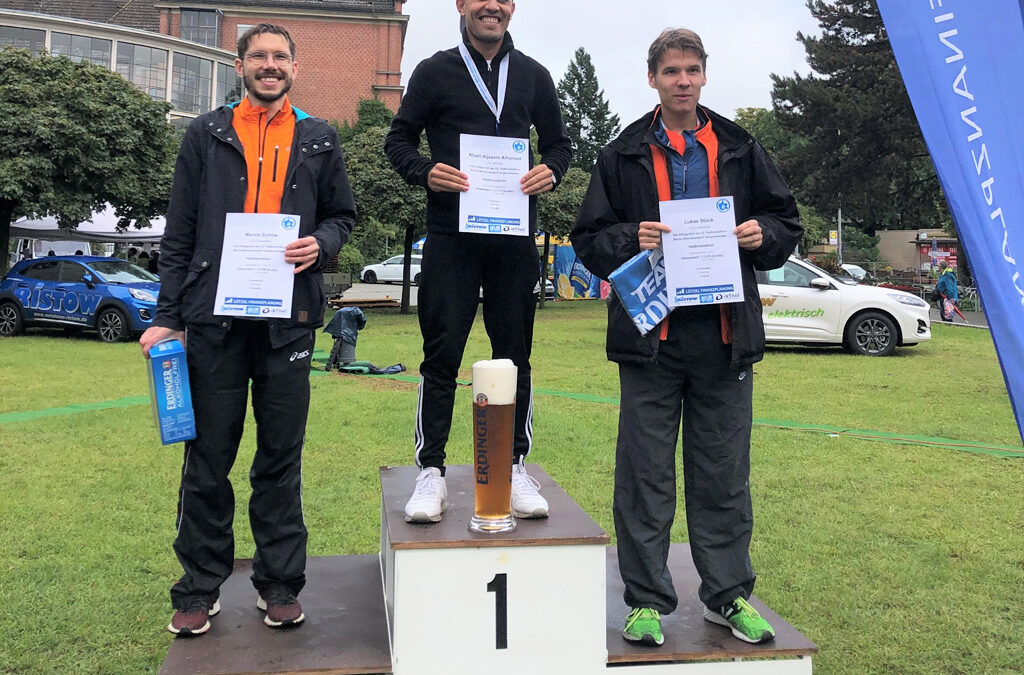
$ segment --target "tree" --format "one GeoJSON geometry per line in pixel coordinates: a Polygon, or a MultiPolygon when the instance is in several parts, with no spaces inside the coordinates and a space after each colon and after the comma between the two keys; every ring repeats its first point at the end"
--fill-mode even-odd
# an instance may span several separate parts
{"type": "MultiPolygon", "coordinates": [[[[808,143],[804,137],[790,133],[782,128],[774,111],[761,108],[741,108],[736,111],[735,121],[753,136],[765,149],[778,165],[781,157],[788,157],[801,150],[808,143]]],[[[798,248],[805,253],[812,247],[823,242],[828,231],[832,226],[827,218],[821,215],[814,207],[798,202],[800,221],[805,230],[798,248]]]]}
{"type": "MultiPolygon", "coordinates": [[[[382,239],[404,231],[405,268],[403,278],[402,313],[409,312],[409,289],[412,246],[418,228],[422,229],[425,223],[426,195],[420,187],[408,185],[392,168],[383,151],[384,140],[388,130],[388,124],[362,126],[357,122],[353,135],[342,143],[350,182],[357,209],[356,230],[351,241],[346,247],[360,247],[361,253],[366,259],[377,260],[382,252],[382,239]]],[[[345,254],[350,259],[354,257],[350,254],[345,254]]]]}
{"type": "Polygon", "coordinates": [[[567,172],[556,190],[542,194],[538,199],[538,223],[544,234],[544,243],[541,267],[541,288],[539,309],[544,309],[544,280],[548,277],[547,267],[551,236],[567,237],[573,228],[576,217],[587,191],[591,174],[576,167],[572,167],[567,172]]]}
{"type": "Polygon", "coordinates": [[[334,126],[338,131],[340,139],[343,143],[351,139],[354,135],[372,127],[378,127],[389,128],[394,114],[380,99],[360,99],[357,108],[357,119],[354,126],[350,126],[347,120],[340,123],[335,122],[334,126]]]}
{"type": "Polygon", "coordinates": [[[573,155],[572,166],[580,168],[589,173],[593,167],[599,152],[620,130],[619,116],[611,113],[603,91],[599,88],[594,67],[589,54],[581,47],[576,50],[565,75],[558,85],[558,94],[566,130],[572,143],[573,155]]]}
{"type": "Polygon", "coordinates": [[[117,74],[88,62],[76,63],[65,57],[33,56],[26,50],[7,49],[0,51],[0,176],[0,270],[7,270],[11,222],[24,215],[55,215],[62,228],[73,229],[109,201],[119,218],[118,227],[125,230],[134,220],[137,227],[149,227],[149,219],[165,211],[170,189],[177,138],[166,117],[170,104],[157,102],[117,74]]]}
{"type": "Polygon", "coordinates": [[[822,28],[820,37],[797,34],[807,53],[809,66],[820,75],[783,77],[773,75],[773,105],[781,129],[800,139],[790,143],[778,159],[799,200],[823,213],[836,213],[841,205],[845,223],[850,223],[872,235],[877,228],[903,229],[941,225],[950,221],[941,190],[892,52],[884,26],[874,0],[808,0],[807,6],[822,28]]]}

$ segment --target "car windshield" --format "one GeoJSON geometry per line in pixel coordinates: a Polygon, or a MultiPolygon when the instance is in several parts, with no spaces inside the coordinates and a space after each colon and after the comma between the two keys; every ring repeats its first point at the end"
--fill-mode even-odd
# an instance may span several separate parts
{"type": "Polygon", "coordinates": [[[857,285],[857,281],[845,273],[841,274],[835,274],[827,271],[806,259],[801,259],[801,263],[811,268],[819,273],[842,283],[849,285],[857,285]]]}
{"type": "Polygon", "coordinates": [[[110,260],[89,263],[93,270],[109,283],[155,282],[159,280],[157,276],[131,263],[121,260],[110,260]]]}

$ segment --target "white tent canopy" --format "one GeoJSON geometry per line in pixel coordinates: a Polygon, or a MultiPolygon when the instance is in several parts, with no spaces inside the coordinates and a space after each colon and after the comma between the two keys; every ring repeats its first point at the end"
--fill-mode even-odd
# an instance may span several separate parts
{"type": "Polygon", "coordinates": [[[132,226],[120,233],[116,228],[118,219],[114,212],[114,208],[108,204],[104,211],[94,212],[91,219],[80,223],[76,230],[60,229],[56,217],[50,216],[33,219],[23,218],[11,224],[11,239],[23,238],[56,241],[122,242],[127,243],[158,243],[163,236],[165,224],[164,216],[154,217],[150,222],[153,227],[139,228],[132,226]]]}

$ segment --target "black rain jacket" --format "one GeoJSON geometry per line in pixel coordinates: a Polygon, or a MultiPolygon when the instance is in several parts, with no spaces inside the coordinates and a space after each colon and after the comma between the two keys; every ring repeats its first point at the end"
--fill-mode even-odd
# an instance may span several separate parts
{"type": "MultiPolygon", "coordinates": [[[[196,118],[188,127],[176,163],[173,186],[160,250],[159,271],[161,285],[154,325],[183,330],[187,325],[202,324],[220,329],[225,335],[233,318],[213,315],[227,212],[243,212],[247,189],[247,170],[244,151],[232,126],[233,106],[224,106],[196,118]]],[[[291,317],[268,319],[272,347],[282,346],[323,324],[325,300],[321,270],[326,262],[334,257],[348,238],[354,222],[355,208],[336,131],[325,121],[311,116],[292,106],[297,119],[280,212],[301,216],[298,237],[314,236],[320,247],[317,262],[295,276],[291,317]]]]}
{"type": "MultiPolygon", "coordinates": [[[[720,145],[716,164],[721,195],[733,197],[738,224],[752,218],[762,227],[763,243],[756,251],[740,250],[745,301],[730,304],[732,337],[732,369],[740,370],[762,359],[765,342],[761,303],[754,271],[780,268],[795,248],[804,230],[798,222],[797,206],[786,183],[764,149],[741,127],[704,107],[720,145]]],[[[657,143],[652,128],[655,112],[651,112],[629,126],[600,153],[587,193],[571,235],[572,244],[583,265],[605,280],[613,271],[641,251],[637,240],[640,221],[660,221],[658,195],[649,144],[657,143]]],[[[657,357],[660,330],[653,330],[642,337],[613,292],[608,302],[607,357],[614,362],[653,362],[657,357]]],[[[680,320],[679,313],[673,313],[670,320],[680,320]]]]}

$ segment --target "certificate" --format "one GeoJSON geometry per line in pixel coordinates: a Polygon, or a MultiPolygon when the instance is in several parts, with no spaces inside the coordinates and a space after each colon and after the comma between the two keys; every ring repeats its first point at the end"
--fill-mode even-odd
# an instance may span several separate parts
{"type": "Polygon", "coordinates": [[[287,318],[291,316],[295,266],[284,261],[285,246],[298,238],[300,216],[287,214],[228,213],[226,217],[218,282],[214,310],[214,315],[271,318],[287,318]]]}
{"type": "Polygon", "coordinates": [[[660,202],[661,221],[672,228],[671,232],[662,235],[668,301],[673,307],[740,302],[744,299],[738,243],[734,231],[736,223],[732,196],[660,202]]]}
{"type": "Polygon", "coordinates": [[[529,236],[529,197],[523,193],[520,180],[529,170],[530,145],[527,139],[460,134],[460,170],[468,176],[469,190],[460,194],[459,232],[529,236]]]}

